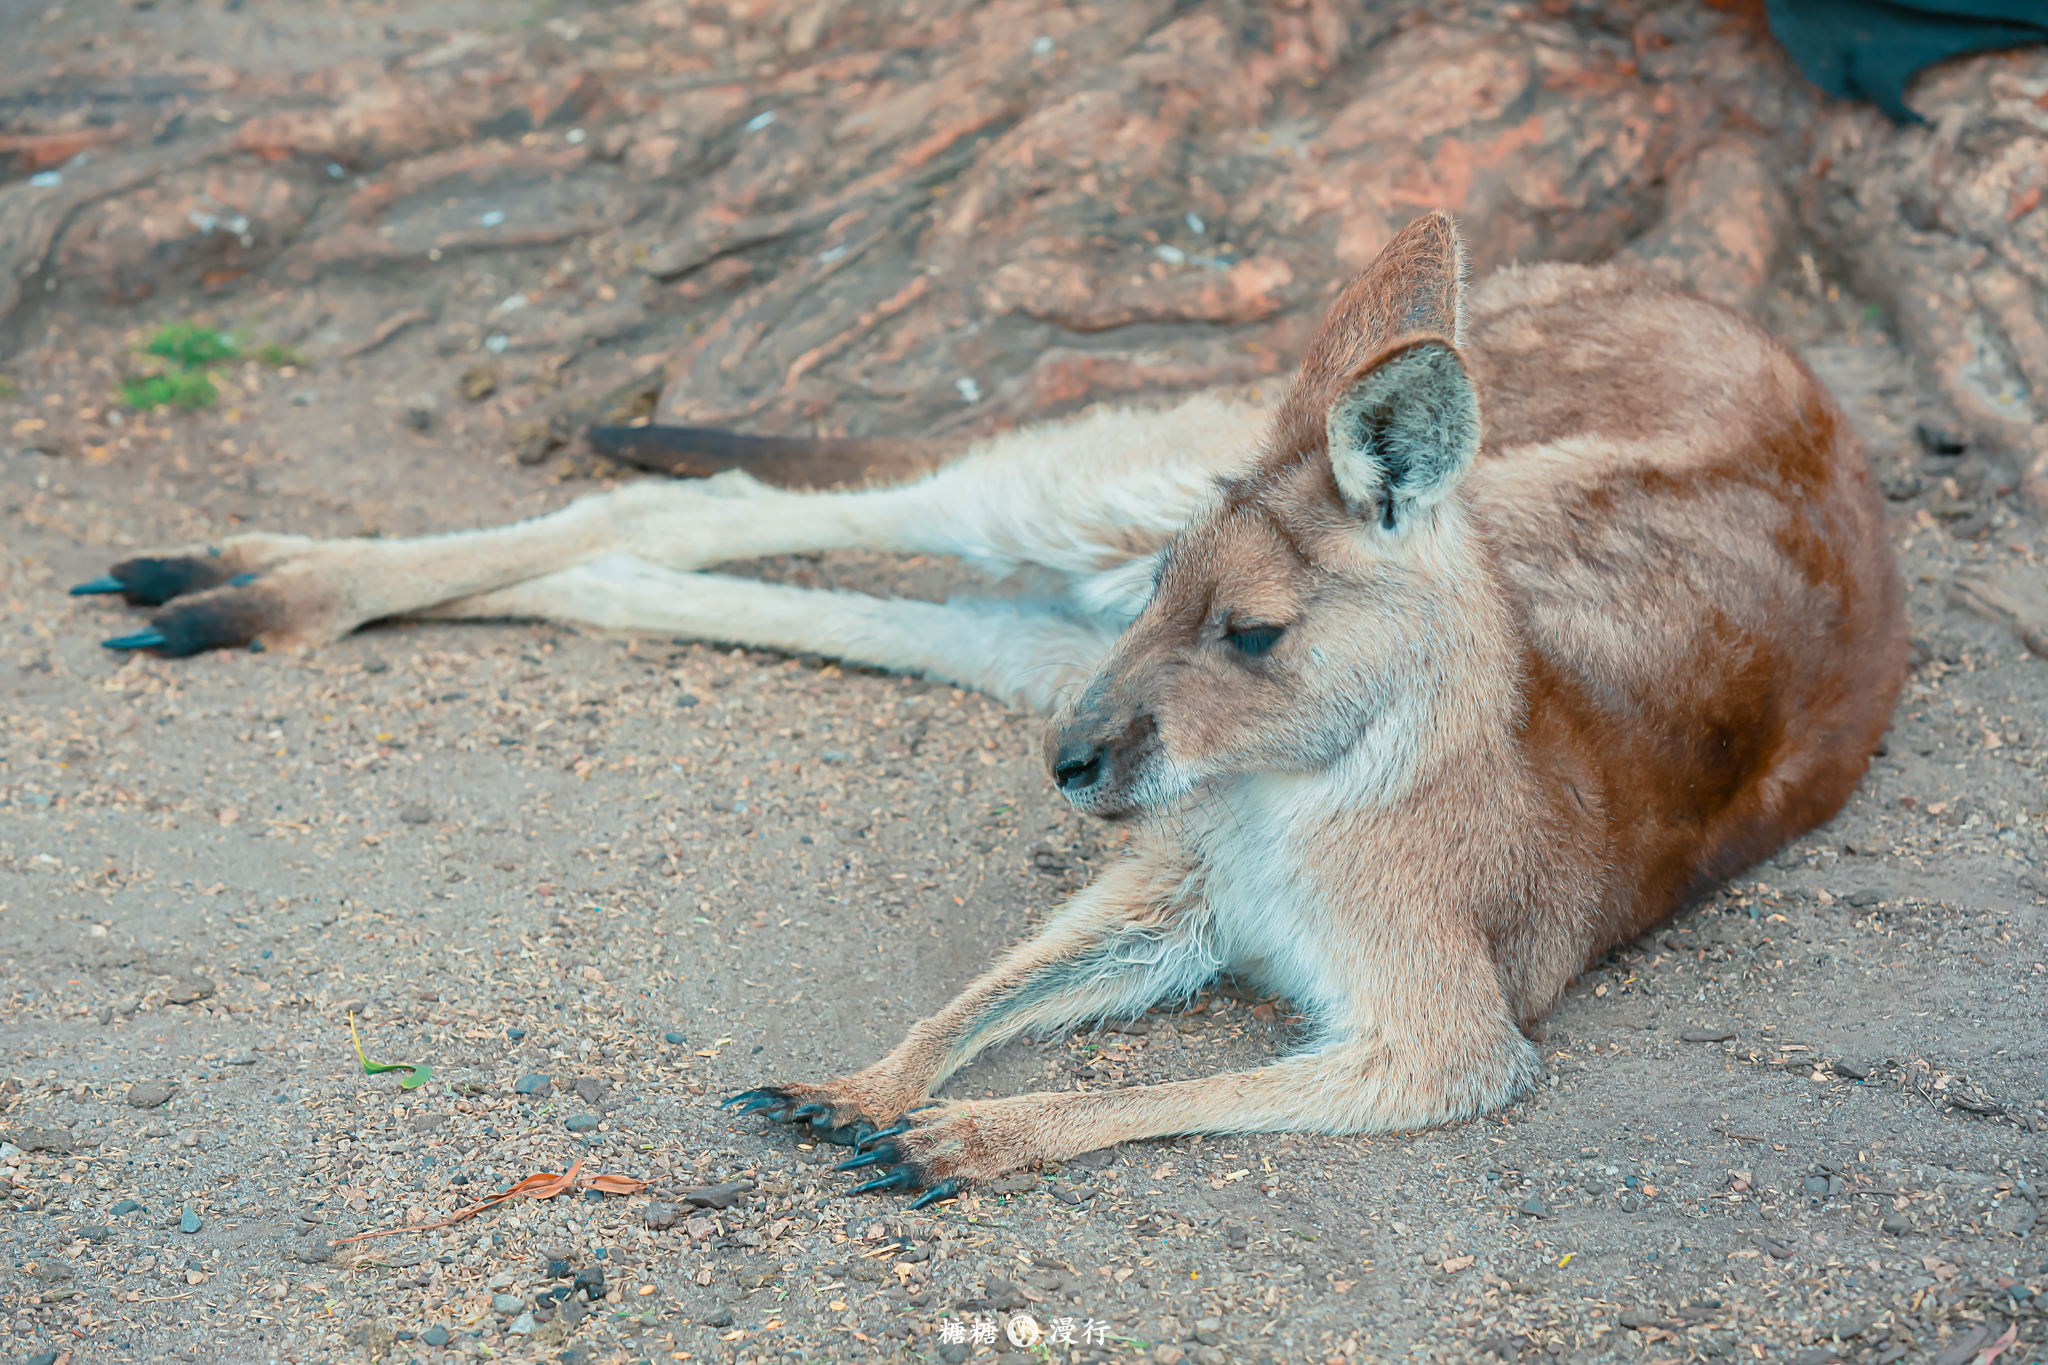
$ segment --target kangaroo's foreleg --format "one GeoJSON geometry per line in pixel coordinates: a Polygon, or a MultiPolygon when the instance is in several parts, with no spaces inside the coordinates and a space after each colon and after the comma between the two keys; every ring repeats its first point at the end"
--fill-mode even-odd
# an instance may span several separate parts
{"type": "Polygon", "coordinates": [[[1163,997],[1192,993],[1216,974],[1220,965],[1199,909],[1182,904],[1183,869],[1142,852],[1115,867],[1067,903],[1038,935],[1012,949],[936,1014],[914,1026],[900,1045],[872,1067],[822,1084],[782,1083],[743,1093],[726,1102],[783,1121],[806,1119],[839,1141],[868,1141],[907,1130],[898,1120],[982,1049],[1030,1030],[1049,1031],[1093,1019],[1136,1016],[1163,997]]]}
{"type": "Polygon", "coordinates": [[[1342,1133],[1421,1128],[1485,1112],[1524,1091],[1540,1071],[1534,1050],[1517,1028],[1483,946],[1439,941],[1410,942],[1396,957],[1362,967],[1334,951],[1330,957],[1356,990],[1350,1000],[1324,1001],[1311,1025],[1323,1041],[1310,1050],[1259,1070],[1165,1084],[951,1103],[916,1110],[890,1129],[858,1140],[867,1150],[841,1167],[880,1166],[880,1174],[856,1190],[924,1190],[923,1204],[1039,1160],[1059,1160],[1115,1143],[1195,1132],[1308,1131],[1342,1133]]]}

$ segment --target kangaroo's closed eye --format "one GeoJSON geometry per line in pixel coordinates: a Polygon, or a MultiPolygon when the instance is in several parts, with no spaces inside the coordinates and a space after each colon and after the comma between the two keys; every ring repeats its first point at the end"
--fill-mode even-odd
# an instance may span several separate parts
{"type": "Polygon", "coordinates": [[[1277,625],[1233,625],[1226,628],[1225,639],[1241,653],[1253,657],[1262,656],[1269,652],[1284,632],[1285,627],[1277,625]]]}

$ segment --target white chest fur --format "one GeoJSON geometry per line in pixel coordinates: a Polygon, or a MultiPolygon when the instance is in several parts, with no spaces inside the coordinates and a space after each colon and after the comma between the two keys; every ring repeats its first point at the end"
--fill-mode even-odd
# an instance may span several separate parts
{"type": "Polygon", "coordinates": [[[1291,1000],[1311,1016],[1328,1015],[1348,994],[1336,979],[1333,940],[1340,908],[1331,904],[1330,890],[1304,859],[1303,835],[1327,823],[1327,777],[1263,775],[1242,780],[1200,802],[1184,829],[1200,860],[1199,888],[1213,952],[1227,969],[1291,1000]]]}

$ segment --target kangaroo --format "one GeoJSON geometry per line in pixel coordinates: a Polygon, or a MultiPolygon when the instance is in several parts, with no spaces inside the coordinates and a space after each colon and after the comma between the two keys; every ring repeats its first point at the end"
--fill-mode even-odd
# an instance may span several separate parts
{"type": "Polygon", "coordinates": [[[184,653],[218,644],[319,644],[378,617],[533,617],[814,652],[934,675],[1053,713],[1043,749],[1054,783],[1076,810],[1132,826],[1128,854],[872,1067],[831,1080],[771,1084],[727,1099],[742,1112],[811,1125],[855,1150],[842,1169],[874,1168],[856,1191],[917,1191],[922,1206],[1023,1165],[1136,1139],[1193,1132],[1415,1130],[1504,1105],[1540,1074],[1528,1031],[1588,961],[1841,808],[1884,731],[1906,667],[1905,622],[1876,487],[1852,429],[1802,362],[1741,316],[1618,268],[1539,266],[1498,273],[1466,297],[1464,250],[1448,215],[1415,221],[1339,296],[1287,395],[1271,412],[1209,396],[1161,413],[1107,412],[990,441],[920,479],[856,492],[788,492],[730,472],[702,483],[629,484],[515,527],[390,543],[245,535],[213,552],[131,561],[83,588],[171,606],[116,647],[184,653]],[[1169,1084],[935,1104],[932,1091],[979,1050],[1020,1033],[1135,1015],[1231,970],[1288,997],[1308,1021],[1300,1050],[1260,1070],[1169,1084]],[[1063,573],[1069,595],[1055,604],[915,603],[788,588],[698,571],[723,559],[840,546],[958,554],[999,570],[1032,561],[1063,573]]]}

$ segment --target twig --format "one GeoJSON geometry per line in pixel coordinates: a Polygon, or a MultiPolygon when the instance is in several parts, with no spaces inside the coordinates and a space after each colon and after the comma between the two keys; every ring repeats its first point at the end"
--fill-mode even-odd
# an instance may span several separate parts
{"type": "Polygon", "coordinates": [[[339,355],[344,359],[352,359],[368,353],[379,347],[403,329],[417,323],[431,321],[435,315],[432,310],[423,307],[404,310],[385,319],[375,327],[369,337],[342,350],[339,355]]]}

